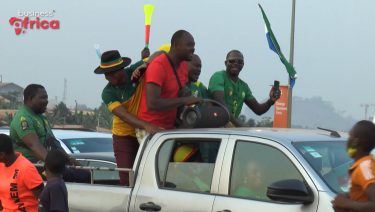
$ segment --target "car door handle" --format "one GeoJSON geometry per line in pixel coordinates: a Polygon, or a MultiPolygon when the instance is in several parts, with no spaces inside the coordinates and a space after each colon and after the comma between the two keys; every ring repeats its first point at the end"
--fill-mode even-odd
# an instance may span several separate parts
{"type": "Polygon", "coordinates": [[[224,210],[218,211],[216,212],[231,212],[231,210],[225,209],[224,210]]]}
{"type": "Polygon", "coordinates": [[[148,202],[146,203],[141,203],[139,207],[141,210],[146,211],[160,211],[161,209],[161,207],[152,202],[148,202]]]}

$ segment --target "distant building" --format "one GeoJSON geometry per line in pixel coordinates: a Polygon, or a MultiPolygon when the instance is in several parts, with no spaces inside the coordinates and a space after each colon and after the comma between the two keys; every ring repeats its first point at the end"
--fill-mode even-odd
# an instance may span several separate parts
{"type": "Polygon", "coordinates": [[[19,102],[22,102],[23,100],[23,92],[24,88],[14,83],[6,83],[0,82],[0,95],[1,97],[10,101],[13,99],[19,102]]]}

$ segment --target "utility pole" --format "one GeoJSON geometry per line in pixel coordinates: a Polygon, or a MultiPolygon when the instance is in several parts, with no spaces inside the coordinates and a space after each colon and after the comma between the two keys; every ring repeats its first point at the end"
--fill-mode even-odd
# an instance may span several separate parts
{"type": "Polygon", "coordinates": [[[74,117],[75,115],[75,120],[76,124],[80,124],[78,122],[78,103],[76,99],[75,101],[75,112],[74,117]]]}
{"type": "Polygon", "coordinates": [[[102,113],[98,112],[97,126],[97,128],[96,130],[98,131],[100,126],[100,118],[101,114],[102,113]]]}
{"type": "MultiPolygon", "coordinates": [[[[294,61],[294,43],[295,25],[295,10],[296,0],[292,0],[292,6],[291,25],[290,46],[290,54],[289,62],[293,67],[294,61]]],[[[289,76],[289,80],[288,99],[288,108],[287,113],[288,111],[287,123],[287,127],[290,128],[291,128],[292,116],[292,90],[290,78],[289,76]]]]}
{"type": "Polygon", "coordinates": [[[68,79],[64,78],[64,84],[63,97],[62,101],[66,104],[67,92],[67,80],[68,79]]]}
{"type": "Polygon", "coordinates": [[[375,106],[375,104],[371,104],[365,103],[366,104],[362,104],[359,106],[364,107],[364,120],[368,120],[368,108],[371,106],[375,106]]]}

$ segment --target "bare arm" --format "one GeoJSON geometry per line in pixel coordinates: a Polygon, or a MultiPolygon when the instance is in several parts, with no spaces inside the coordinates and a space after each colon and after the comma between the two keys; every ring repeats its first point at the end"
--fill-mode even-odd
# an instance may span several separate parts
{"type": "Polygon", "coordinates": [[[255,99],[247,100],[246,99],[245,103],[255,114],[260,115],[261,115],[268,111],[273,104],[275,103],[270,100],[265,101],[267,102],[261,104],[254,98],[255,99]]]}
{"type": "Polygon", "coordinates": [[[147,83],[146,85],[147,101],[147,106],[149,110],[154,111],[164,111],[174,109],[184,105],[189,105],[197,103],[201,101],[201,99],[193,96],[184,97],[180,97],[168,99],[165,99],[161,98],[161,87],[153,83],[147,83]]]}
{"type": "Polygon", "coordinates": [[[343,210],[350,210],[364,212],[371,212],[375,211],[375,184],[370,184],[366,190],[366,194],[368,195],[369,199],[368,201],[364,202],[354,201],[350,199],[345,195],[339,195],[332,201],[333,207],[334,209],[338,211],[343,210]]]}
{"type": "Polygon", "coordinates": [[[280,98],[280,94],[279,92],[274,94],[273,88],[272,87],[269,93],[269,99],[265,102],[261,104],[254,98],[250,100],[246,100],[245,103],[252,111],[258,115],[261,115],[267,112],[274,103],[280,98]]]}
{"type": "Polygon", "coordinates": [[[39,140],[38,136],[34,133],[30,133],[23,138],[22,139],[23,142],[28,146],[35,156],[37,158],[42,161],[44,161],[46,157],[47,153],[47,151],[43,145],[39,142],[39,140]]]}
{"type": "Polygon", "coordinates": [[[124,106],[120,106],[113,109],[112,113],[118,117],[125,122],[129,123],[132,126],[136,128],[144,129],[148,132],[150,133],[154,133],[161,130],[162,129],[154,125],[148,123],[144,121],[139,119],[135,116],[127,111],[125,107],[124,106]]]}
{"type": "Polygon", "coordinates": [[[33,195],[37,198],[39,198],[40,195],[44,188],[44,184],[42,182],[40,185],[33,189],[32,190],[33,195]]]}
{"type": "MultiPolygon", "coordinates": [[[[212,95],[213,99],[214,100],[215,100],[226,106],[227,106],[225,102],[225,96],[224,91],[213,91],[212,95]]],[[[241,127],[242,125],[238,119],[233,116],[234,115],[230,113],[230,121],[233,125],[237,127],[241,127]]]]}
{"type": "Polygon", "coordinates": [[[147,68],[148,64],[152,62],[156,57],[164,53],[164,51],[158,51],[154,52],[150,57],[149,55],[148,61],[138,67],[137,68],[132,74],[131,77],[132,82],[134,79],[138,79],[143,75],[147,68]]]}

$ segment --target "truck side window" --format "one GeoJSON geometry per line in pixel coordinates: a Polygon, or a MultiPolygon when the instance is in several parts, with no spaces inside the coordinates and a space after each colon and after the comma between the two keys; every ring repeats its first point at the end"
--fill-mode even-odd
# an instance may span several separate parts
{"type": "Polygon", "coordinates": [[[216,139],[177,139],[175,140],[169,140],[163,143],[159,151],[157,156],[159,187],[174,190],[198,192],[209,193],[211,188],[211,184],[217,155],[220,144],[220,140],[216,139]]]}
{"type": "Polygon", "coordinates": [[[295,179],[303,181],[303,178],[291,161],[279,150],[274,147],[257,143],[238,141],[235,148],[230,179],[230,184],[229,195],[232,196],[257,200],[264,201],[272,201],[266,196],[268,186],[277,181],[289,179],[295,179]]]}

